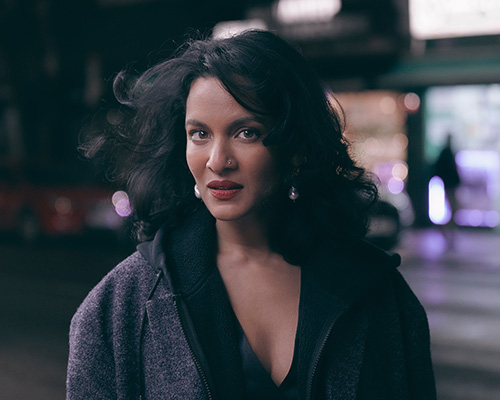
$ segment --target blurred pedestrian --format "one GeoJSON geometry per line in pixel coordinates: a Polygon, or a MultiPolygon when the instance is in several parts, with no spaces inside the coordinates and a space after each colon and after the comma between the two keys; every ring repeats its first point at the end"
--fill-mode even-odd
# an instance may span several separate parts
{"type": "Polygon", "coordinates": [[[248,31],[231,38],[190,41],[176,57],[151,68],[132,82],[124,72],[116,77],[114,88],[118,98],[135,113],[128,123],[102,135],[86,146],[88,156],[105,152],[115,163],[116,178],[126,186],[137,221],[138,250],[111,271],[86,298],[72,320],[67,385],[67,399],[398,399],[435,399],[426,313],[398,271],[399,258],[362,241],[367,225],[367,213],[377,196],[376,187],[349,156],[338,106],[330,103],[316,75],[295,48],[268,31],[248,31]]]}
{"type": "Polygon", "coordinates": [[[442,179],[444,187],[446,200],[449,206],[451,214],[450,219],[446,224],[442,225],[442,231],[449,248],[454,248],[456,230],[455,215],[458,208],[456,193],[461,181],[452,144],[452,135],[448,134],[444,145],[434,165],[434,175],[439,177],[442,179]]]}

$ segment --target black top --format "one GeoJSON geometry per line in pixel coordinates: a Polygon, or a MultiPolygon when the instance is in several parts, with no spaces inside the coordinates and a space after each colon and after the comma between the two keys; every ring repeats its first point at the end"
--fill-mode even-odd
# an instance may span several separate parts
{"type": "Polygon", "coordinates": [[[287,375],[280,386],[276,386],[270,375],[265,369],[258,358],[253,351],[236,317],[235,318],[237,329],[239,346],[242,360],[243,372],[246,396],[247,400],[298,400],[297,381],[297,347],[295,342],[293,360],[287,375]]]}

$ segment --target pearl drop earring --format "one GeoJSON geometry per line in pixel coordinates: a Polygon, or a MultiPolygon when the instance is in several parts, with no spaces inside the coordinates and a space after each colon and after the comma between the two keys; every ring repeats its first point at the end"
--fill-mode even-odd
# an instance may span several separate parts
{"type": "MultiPolygon", "coordinates": [[[[299,198],[300,194],[300,193],[297,187],[295,187],[292,183],[292,185],[288,193],[288,197],[294,202],[299,198]]],[[[298,167],[296,168],[294,168],[291,173],[292,179],[298,177],[300,171],[298,167]]]]}
{"type": "Polygon", "coordinates": [[[295,200],[299,198],[300,194],[298,189],[295,186],[291,186],[290,190],[289,191],[288,196],[291,200],[295,202],[295,200]]]}
{"type": "Polygon", "coordinates": [[[196,198],[201,199],[201,194],[197,185],[196,183],[194,186],[194,193],[196,198]]]}

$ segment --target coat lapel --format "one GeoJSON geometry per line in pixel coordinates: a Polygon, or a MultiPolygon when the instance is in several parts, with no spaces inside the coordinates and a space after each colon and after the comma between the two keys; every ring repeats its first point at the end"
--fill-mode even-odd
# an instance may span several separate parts
{"type": "Polygon", "coordinates": [[[243,397],[243,376],[241,362],[237,340],[234,316],[226,290],[215,263],[216,251],[216,235],[214,219],[203,205],[198,212],[188,218],[182,226],[165,240],[166,264],[173,281],[174,290],[185,306],[185,313],[181,310],[183,322],[188,332],[188,340],[198,359],[203,364],[217,398],[236,400],[243,397]]]}
{"type": "Polygon", "coordinates": [[[235,318],[223,282],[216,268],[200,288],[194,293],[185,299],[197,333],[201,347],[206,358],[215,387],[218,398],[235,400],[243,398],[243,390],[244,384],[241,360],[236,333],[235,318]]]}
{"type": "Polygon", "coordinates": [[[342,394],[341,399],[355,399],[359,375],[364,355],[368,325],[365,314],[357,311],[357,300],[382,278],[384,272],[377,266],[374,258],[369,262],[363,246],[344,245],[340,243],[331,243],[331,246],[325,246],[315,254],[303,268],[302,279],[301,317],[298,330],[299,346],[299,375],[308,379],[299,380],[300,398],[308,399],[326,396],[325,390],[329,387],[332,392],[342,394]],[[331,361],[326,364],[321,361],[327,358],[331,361]]]}
{"type": "Polygon", "coordinates": [[[146,331],[143,345],[145,378],[159,383],[151,388],[159,397],[174,393],[181,398],[197,398],[202,399],[207,398],[207,391],[200,376],[178,316],[175,303],[175,295],[167,294],[159,287],[158,294],[146,303],[146,308],[149,331],[146,331]],[[151,340],[146,339],[150,333],[151,340]]]}
{"type": "Polygon", "coordinates": [[[297,334],[298,338],[298,347],[299,351],[298,355],[299,397],[304,400],[311,394],[321,356],[325,349],[326,342],[336,321],[345,311],[347,307],[345,303],[339,298],[324,290],[324,288],[307,270],[303,268],[302,275],[302,286],[300,307],[299,314],[299,322],[297,334]]]}

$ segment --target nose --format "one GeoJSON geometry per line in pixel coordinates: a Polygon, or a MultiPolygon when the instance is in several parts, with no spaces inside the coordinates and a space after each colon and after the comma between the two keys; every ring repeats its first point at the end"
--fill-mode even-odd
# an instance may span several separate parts
{"type": "Polygon", "coordinates": [[[224,138],[225,139],[214,140],[210,153],[210,156],[207,162],[207,168],[211,169],[215,173],[219,174],[226,170],[231,170],[236,168],[237,166],[236,158],[234,156],[230,144],[228,140],[224,138]]]}

